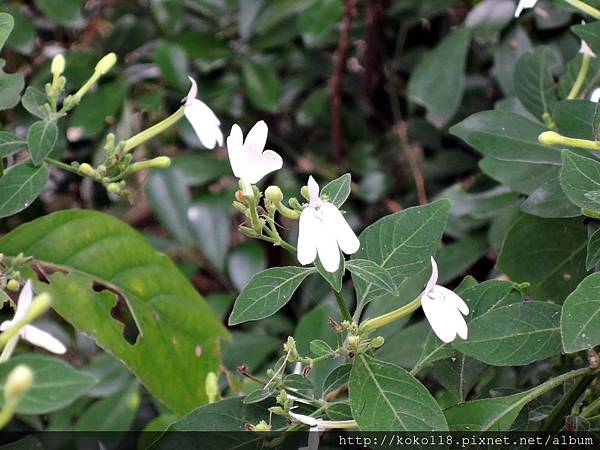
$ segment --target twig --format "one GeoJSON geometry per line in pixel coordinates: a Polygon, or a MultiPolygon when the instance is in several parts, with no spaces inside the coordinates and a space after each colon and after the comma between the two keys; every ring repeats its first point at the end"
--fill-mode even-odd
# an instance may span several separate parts
{"type": "Polygon", "coordinates": [[[342,126],[342,101],[341,97],[342,81],[348,50],[349,38],[349,34],[352,18],[356,13],[356,0],[345,0],[344,4],[345,8],[338,45],[338,49],[335,56],[334,70],[329,82],[331,109],[331,134],[333,157],[334,162],[339,168],[342,163],[342,147],[343,143],[342,126]]]}
{"type": "Polygon", "coordinates": [[[427,203],[427,199],[424,180],[423,176],[416,158],[414,149],[408,138],[407,133],[406,125],[404,121],[400,120],[395,127],[395,131],[399,139],[406,158],[409,164],[409,167],[412,174],[417,192],[420,206],[427,203]]]}

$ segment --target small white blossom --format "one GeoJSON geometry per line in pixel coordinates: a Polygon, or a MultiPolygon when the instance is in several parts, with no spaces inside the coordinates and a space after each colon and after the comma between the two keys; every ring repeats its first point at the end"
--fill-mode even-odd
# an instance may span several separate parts
{"type": "Polygon", "coordinates": [[[514,15],[515,17],[519,17],[524,9],[529,9],[535,7],[536,4],[538,0],[519,0],[519,1],[515,10],[515,14],[514,15]]]}
{"type": "Polygon", "coordinates": [[[279,169],[283,166],[283,161],[280,155],[272,150],[264,150],[267,138],[268,128],[265,122],[261,120],[255,124],[249,132],[244,140],[241,128],[237,124],[233,124],[230,134],[227,139],[227,147],[230,163],[235,176],[249,185],[256,183],[269,173],[279,169]]]}
{"type": "Polygon", "coordinates": [[[463,339],[467,339],[468,334],[468,330],[466,322],[463,315],[469,315],[469,308],[461,298],[451,290],[437,284],[438,274],[437,264],[433,258],[431,258],[432,274],[424,290],[421,295],[421,306],[434,332],[443,342],[447,343],[451,342],[455,339],[457,334],[463,339]]]}
{"type": "MultiPolygon", "coordinates": [[[[45,349],[50,352],[58,354],[64,354],[67,349],[61,342],[48,333],[40,329],[33,325],[27,324],[19,330],[18,336],[34,345],[45,349]]],[[[5,331],[9,329],[25,316],[31,305],[34,296],[31,281],[29,279],[22,289],[20,293],[16,310],[13,319],[9,321],[5,321],[0,324],[0,331],[5,331]]]]}
{"type": "Polygon", "coordinates": [[[203,102],[196,98],[197,94],[197,84],[193,78],[188,77],[192,84],[188,93],[184,106],[184,113],[204,147],[212,150],[217,144],[222,147],[223,141],[223,135],[220,129],[220,121],[211,109],[203,102]]]}
{"type": "Polygon", "coordinates": [[[340,260],[339,249],[348,254],[354,254],[360,248],[360,241],[348,224],[342,214],[334,204],[320,199],[319,194],[319,186],[311,175],[308,181],[309,205],[302,211],[299,222],[298,250],[297,257],[299,262],[303,265],[313,263],[318,255],[321,262],[326,271],[334,272],[338,269],[340,260]]]}
{"type": "Polygon", "coordinates": [[[593,57],[597,56],[595,54],[587,44],[584,40],[581,40],[581,44],[579,52],[585,55],[590,55],[588,56],[593,57]]]}
{"type": "Polygon", "coordinates": [[[590,96],[590,101],[597,103],[600,99],[600,88],[597,88],[593,90],[590,96]]]}

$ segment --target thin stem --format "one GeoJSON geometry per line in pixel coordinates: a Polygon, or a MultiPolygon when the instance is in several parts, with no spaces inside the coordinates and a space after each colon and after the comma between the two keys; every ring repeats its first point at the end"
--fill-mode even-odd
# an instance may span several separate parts
{"type": "Polygon", "coordinates": [[[18,402],[14,400],[5,402],[4,406],[0,412],[0,429],[4,428],[11,420],[15,412],[18,402]]]}
{"type": "Polygon", "coordinates": [[[72,166],[57,160],[47,157],[44,159],[46,163],[53,165],[65,171],[67,171],[81,176],[85,176],[79,170],[72,166]]]}
{"type": "Polygon", "coordinates": [[[138,146],[159,134],[177,122],[184,114],[184,107],[182,106],[174,113],[160,122],[129,138],[125,143],[123,151],[125,153],[138,146]]]}
{"type": "Polygon", "coordinates": [[[342,293],[334,291],[336,300],[342,316],[343,320],[349,321],[350,322],[352,321],[352,317],[347,304],[346,303],[345,299],[342,293]]]}
{"type": "Polygon", "coordinates": [[[554,407],[551,412],[545,420],[538,431],[556,431],[562,429],[564,425],[565,416],[567,416],[575,403],[595,377],[589,373],[577,381],[577,382],[569,391],[554,407]]]}
{"type": "Polygon", "coordinates": [[[9,339],[1,354],[0,355],[0,363],[3,363],[9,360],[13,353],[19,340],[19,336],[17,335],[9,339]]]}
{"type": "Polygon", "coordinates": [[[600,10],[597,9],[587,4],[580,0],[563,0],[567,3],[594,18],[600,20],[600,10]]]}
{"type": "Polygon", "coordinates": [[[581,415],[584,417],[593,417],[596,412],[600,412],[600,397],[596,399],[591,403],[585,407],[581,415]]]}
{"type": "Polygon", "coordinates": [[[366,333],[374,330],[391,323],[413,312],[421,306],[421,298],[420,296],[409,303],[395,310],[362,323],[359,328],[359,333],[366,333]]]}
{"type": "Polygon", "coordinates": [[[566,99],[575,99],[578,95],[582,87],[588,72],[590,66],[591,56],[587,51],[583,55],[581,66],[575,81],[566,99]]]}

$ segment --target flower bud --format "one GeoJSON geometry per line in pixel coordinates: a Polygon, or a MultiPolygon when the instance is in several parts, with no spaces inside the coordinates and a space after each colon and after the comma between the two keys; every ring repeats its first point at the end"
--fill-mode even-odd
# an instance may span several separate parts
{"type": "Polygon", "coordinates": [[[34,375],[31,369],[27,366],[23,364],[18,364],[9,374],[5,384],[4,397],[7,402],[15,402],[19,400],[25,392],[29,390],[33,382],[34,375]]]}
{"type": "Polygon", "coordinates": [[[382,336],[376,336],[371,342],[371,348],[378,348],[382,346],[384,344],[385,340],[382,336]]]}
{"type": "Polygon", "coordinates": [[[351,335],[347,337],[348,347],[351,349],[356,349],[358,346],[361,340],[359,336],[353,335],[351,335]]]}
{"type": "Polygon", "coordinates": [[[86,163],[82,163],[79,167],[80,172],[87,176],[92,177],[96,175],[96,172],[90,164],[86,163]]]}
{"type": "Polygon", "coordinates": [[[10,279],[7,283],[6,287],[11,291],[18,291],[20,286],[19,282],[15,279],[10,279]]]}
{"type": "Polygon", "coordinates": [[[280,203],[283,199],[283,194],[281,190],[278,186],[270,186],[266,189],[265,194],[265,198],[275,203],[280,203]]]}
{"type": "Polygon", "coordinates": [[[276,406],[268,408],[271,413],[277,415],[279,415],[284,416],[282,415],[287,415],[286,411],[281,407],[279,406],[276,406]]]}
{"type": "Polygon", "coordinates": [[[211,404],[215,402],[219,394],[218,379],[217,375],[213,372],[209,372],[206,377],[205,384],[205,391],[208,398],[208,403],[211,404]]]}
{"type": "Polygon", "coordinates": [[[107,185],[106,188],[109,193],[116,194],[120,194],[121,190],[120,186],[116,183],[112,182],[107,185]]]}
{"type": "Polygon", "coordinates": [[[281,405],[285,406],[286,402],[287,402],[288,398],[286,391],[282,389],[282,391],[281,389],[276,397],[276,402],[281,405]]]}
{"type": "Polygon", "coordinates": [[[308,186],[303,186],[301,189],[300,194],[301,192],[302,197],[308,201],[310,201],[310,197],[308,189],[308,186]]]}
{"type": "Polygon", "coordinates": [[[165,169],[171,166],[171,160],[169,157],[165,156],[160,156],[150,160],[150,166],[154,168],[158,168],[165,169]]]}
{"type": "Polygon", "coordinates": [[[271,430],[271,426],[268,424],[263,420],[262,419],[259,423],[253,426],[252,430],[256,432],[266,432],[271,430]]]}
{"type": "Polygon", "coordinates": [[[116,54],[111,52],[103,57],[97,64],[95,68],[95,72],[99,73],[101,76],[105,74],[113,67],[117,60],[116,54]]]}
{"type": "Polygon", "coordinates": [[[563,136],[553,131],[548,131],[541,133],[538,137],[539,144],[540,143],[546,145],[553,145],[562,144],[563,142],[563,136]]]}
{"type": "Polygon", "coordinates": [[[65,59],[63,55],[62,54],[58,54],[52,59],[51,66],[51,73],[52,73],[54,77],[58,77],[64,72],[65,66],[65,59]]]}
{"type": "Polygon", "coordinates": [[[302,210],[302,206],[299,202],[295,197],[291,197],[288,201],[289,205],[294,209],[298,210],[302,210]]]}

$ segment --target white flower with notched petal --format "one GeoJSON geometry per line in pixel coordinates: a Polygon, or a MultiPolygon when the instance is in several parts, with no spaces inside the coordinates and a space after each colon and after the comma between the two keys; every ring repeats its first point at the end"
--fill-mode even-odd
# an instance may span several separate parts
{"type": "Polygon", "coordinates": [[[529,9],[535,7],[537,0],[519,0],[519,1],[516,8],[514,16],[519,17],[524,9],[529,9]]]}
{"type": "Polygon", "coordinates": [[[220,121],[211,109],[203,102],[196,98],[197,92],[197,84],[193,78],[188,77],[192,84],[188,93],[184,106],[184,113],[201,142],[207,149],[213,149],[217,144],[222,147],[223,141],[223,135],[220,129],[220,121]]]}
{"type": "MultiPolygon", "coordinates": [[[[32,325],[28,324],[21,328],[18,334],[20,338],[24,339],[34,345],[45,349],[53,353],[62,354],[66,353],[66,347],[58,340],[48,333],[32,325]]],[[[0,324],[0,331],[5,331],[9,329],[21,319],[25,316],[31,305],[34,294],[30,279],[23,287],[19,296],[17,307],[13,319],[9,321],[5,321],[0,324]]]]}
{"type": "Polygon", "coordinates": [[[468,334],[468,330],[466,322],[463,315],[469,315],[469,308],[461,298],[452,291],[444,287],[437,285],[438,271],[436,261],[431,257],[432,272],[431,276],[421,296],[421,306],[434,332],[443,342],[447,343],[451,342],[455,339],[457,334],[463,339],[467,339],[468,334]]]}
{"type": "Polygon", "coordinates": [[[320,199],[319,194],[319,186],[311,175],[308,181],[309,205],[302,211],[299,222],[299,230],[297,254],[298,260],[302,265],[310,264],[316,259],[317,253],[325,271],[334,272],[338,269],[340,260],[339,249],[348,254],[352,254],[359,250],[360,244],[359,240],[344,218],[342,214],[334,204],[320,199]]]}
{"type": "MultiPolygon", "coordinates": [[[[230,162],[234,175],[244,182],[248,185],[256,183],[269,173],[282,168],[283,160],[279,154],[272,150],[264,150],[267,138],[268,128],[265,122],[261,120],[255,124],[249,132],[244,140],[241,128],[237,124],[233,124],[230,134],[227,139],[227,148],[230,162]]],[[[252,192],[245,192],[248,194],[252,192]]]]}

